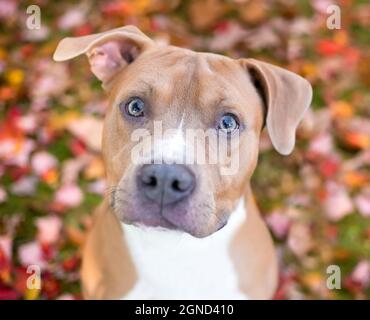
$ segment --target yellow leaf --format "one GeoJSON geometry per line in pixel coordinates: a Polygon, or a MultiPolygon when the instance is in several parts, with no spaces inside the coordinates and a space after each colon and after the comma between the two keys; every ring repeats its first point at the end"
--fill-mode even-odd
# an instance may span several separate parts
{"type": "Polygon", "coordinates": [[[317,69],[315,64],[311,63],[307,63],[303,65],[302,70],[302,74],[307,77],[312,77],[316,76],[317,72],[317,69]]]}
{"type": "Polygon", "coordinates": [[[70,122],[79,118],[80,118],[80,114],[76,111],[69,111],[62,113],[63,114],[54,113],[50,116],[48,125],[51,129],[56,130],[61,130],[65,129],[70,122]]]}
{"type": "Polygon", "coordinates": [[[24,80],[24,74],[23,70],[19,69],[13,69],[6,73],[5,77],[6,77],[8,83],[12,86],[18,86],[22,84],[24,80]]]}
{"type": "Polygon", "coordinates": [[[143,13],[144,13],[149,9],[151,4],[149,0],[135,0],[132,4],[134,8],[138,14],[143,13]]]}
{"type": "Polygon", "coordinates": [[[302,280],[303,283],[307,286],[313,289],[317,289],[321,284],[323,279],[321,274],[318,272],[310,272],[308,273],[303,275],[302,280]]]}
{"type": "Polygon", "coordinates": [[[27,289],[24,296],[25,300],[34,300],[38,299],[39,296],[41,291],[40,289],[27,289]]]}

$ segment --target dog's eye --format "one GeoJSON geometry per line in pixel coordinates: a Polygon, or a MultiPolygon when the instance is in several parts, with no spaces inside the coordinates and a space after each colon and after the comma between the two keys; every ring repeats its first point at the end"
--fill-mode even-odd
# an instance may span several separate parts
{"type": "Polygon", "coordinates": [[[129,115],[133,117],[140,117],[144,116],[144,111],[145,103],[139,98],[131,98],[127,103],[121,102],[120,105],[120,109],[125,112],[129,115]]]}
{"type": "Polygon", "coordinates": [[[239,122],[238,118],[234,114],[228,113],[226,114],[224,114],[221,118],[218,125],[218,129],[228,134],[230,134],[236,130],[239,129],[239,122]]]}

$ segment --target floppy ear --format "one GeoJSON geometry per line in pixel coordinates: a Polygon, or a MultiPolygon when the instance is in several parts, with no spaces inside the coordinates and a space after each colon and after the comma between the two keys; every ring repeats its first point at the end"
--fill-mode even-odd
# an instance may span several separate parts
{"type": "Polygon", "coordinates": [[[144,34],[136,26],[125,26],[104,32],[80,37],[64,38],[58,45],[53,57],[55,61],[63,61],[71,59],[83,54],[87,54],[92,71],[98,79],[103,82],[103,88],[112,79],[117,72],[135,60],[139,54],[155,43],[144,34]]]}
{"type": "Polygon", "coordinates": [[[260,90],[267,108],[266,125],[273,145],[280,154],[286,155],[291,153],[295,144],[295,135],[297,127],[307,109],[310,105],[312,98],[312,88],[309,82],[300,76],[289,71],[273,65],[252,59],[242,59],[242,62],[248,71],[254,83],[258,86],[260,90]]]}

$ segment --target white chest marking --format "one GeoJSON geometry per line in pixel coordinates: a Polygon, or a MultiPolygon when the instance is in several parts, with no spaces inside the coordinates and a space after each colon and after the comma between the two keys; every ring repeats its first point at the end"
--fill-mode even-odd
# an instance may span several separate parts
{"type": "Polygon", "coordinates": [[[236,231],[246,218],[246,213],[243,200],[241,200],[236,210],[232,214],[227,225],[222,229],[208,237],[199,239],[184,233],[155,228],[143,228],[122,224],[131,255],[137,271],[138,281],[133,289],[123,299],[248,299],[238,288],[238,280],[229,253],[229,244],[236,231]]]}

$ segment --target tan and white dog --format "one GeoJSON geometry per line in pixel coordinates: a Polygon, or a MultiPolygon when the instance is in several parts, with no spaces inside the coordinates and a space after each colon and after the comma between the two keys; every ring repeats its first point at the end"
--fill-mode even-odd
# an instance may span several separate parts
{"type": "Polygon", "coordinates": [[[109,105],[104,124],[102,148],[106,171],[106,178],[111,190],[98,209],[83,254],[82,281],[85,298],[94,299],[268,299],[272,297],[277,285],[277,262],[271,237],[256,207],[250,185],[250,179],[257,163],[260,133],[265,122],[274,148],[282,154],[289,154],[294,147],[296,129],[311,101],[312,91],[310,84],[300,76],[275,66],[252,59],[232,59],[221,55],[196,52],[178,47],[161,45],[150,39],[134,26],[127,26],[101,33],[75,38],[66,38],[60,42],[54,55],[56,61],[68,60],[82,54],[87,54],[93,74],[101,81],[108,95],[109,105]],[[238,170],[232,175],[220,174],[220,164],[157,164],[155,155],[159,149],[165,159],[185,152],[184,129],[205,129],[214,128],[217,135],[227,136],[229,140],[234,139],[233,132],[238,131],[238,152],[230,156],[238,157],[238,170]],[[151,162],[144,164],[130,156],[137,142],[132,140],[134,130],[144,128],[152,134],[155,121],[160,121],[164,129],[177,129],[169,138],[155,140],[152,147],[151,162]]]}

